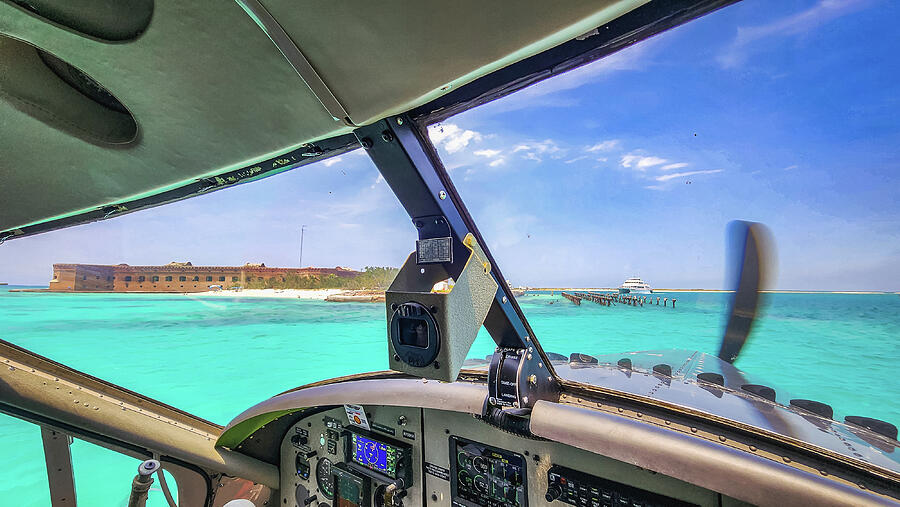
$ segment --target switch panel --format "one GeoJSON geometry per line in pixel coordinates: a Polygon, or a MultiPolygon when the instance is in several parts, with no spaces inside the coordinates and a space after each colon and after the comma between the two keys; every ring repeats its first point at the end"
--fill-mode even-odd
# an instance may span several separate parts
{"type": "Polygon", "coordinates": [[[567,504],[582,507],[650,507],[663,506],[684,507],[696,505],[602,478],[597,477],[556,465],[548,470],[548,489],[545,495],[546,502],[553,502],[557,501],[567,504]]]}

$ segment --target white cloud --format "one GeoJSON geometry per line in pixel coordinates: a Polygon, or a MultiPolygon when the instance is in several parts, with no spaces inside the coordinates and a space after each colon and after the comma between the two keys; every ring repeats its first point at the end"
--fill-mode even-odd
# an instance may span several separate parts
{"type": "Polygon", "coordinates": [[[696,175],[721,173],[724,170],[720,169],[715,170],[711,170],[691,171],[679,173],[673,173],[660,176],[656,177],[654,180],[662,182],[678,178],[696,175]]]}
{"type": "Polygon", "coordinates": [[[610,140],[606,140],[596,144],[585,149],[587,152],[608,151],[619,147],[620,143],[619,139],[614,139],[610,140]]]}
{"type": "Polygon", "coordinates": [[[653,156],[647,156],[628,154],[621,157],[621,165],[626,168],[634,168],[643,171],[654,166],[666,163],[669,160],[653,156]]]}
{"type": "Polygon", "coordinates": [[[386,181],[381,173],[379,173],[374,183],[373,183],[370,188],[374,190],[379,183],[383,183],[386,181]]]}
{"type": "Polygon", "coordinates": [[[661,170],[666,171],[674,169],[678,169],[686,167],[690,164],[687,163],[675,163],[671,164],[665,165],[660,168],[661,170]]]}
{"type": "Polygon", "coordinates": [[[563,163],[569,164],[583,160],[588,158],[587,154],[582,156],[576,157],[572,159],[568,160],[567,160],[563,163]]]}
{"type": "Polygon", "coordinates": [[[789,171],[795,169],[796,169],[800,166],[796,165],[792,165],[784,168],[785,171],[789,171]]]}
{"type": "Polygon", "coordinates": [[[513,152],[527,150],[534,151],[541,154],[551,154],[563,151],[557,144],[556,142],[551,139],[547,139],[539,142],[525,143],[516,146],[513,152]]]}
{"type": "Polygon", "coordinates": [[[473,130],[463,129],[454,124],[436,124],[428,127],[429,136],[432,142],[437,146],[441,146],[449,153],[454,153],[463,149],[471,142],[476,142],[482,139],[482,134],[473,130]]]}
{"type": "Polygon", "coordinates": [[[330,167],[342,161],[342,157],[338,156],[339,157],[333,157],[325,160],[323,163],[326,167],[330,167]]]}
{"type": "Polygon", "coordinates": [[[664,187],[660,185],[648,185],[650,186],[645,186],[644,188],[657,191],[664,190],[665,187],[664,187]]]}
{"type": "Polygon", "coordinates": [[[780,18],[763,25],[747,27],[739,27],[734,41],[718,55],[717,59],[722,68],[733,68],[742,64],[750,51],[749,46],[759,40],[795,35],[805,33],[831,20],[860,9],[872,3],[870,0],[820,0],[816,5],[798,13],[780,18]]]}
{"type": "Polygon", "coordinates": [[[490,168],[491,167],[497,167],[504,164],[506,160],[502,158],[498,158],[489,163],[490,168]]]}
{"type": "Polygon", "coordinates": [[[474,155],[489,158],[495,157],[501,153],[501,150],[489,149],[484,149],[482,150],[478,150],[473,152],[474,155]]]}
{"type": "Polygon", "coordinates": [[[565,155],[566,150],[560,148],[554,140],[550,139],[536,142],[528,142],[519,144],[513,148],[512,153],[525,152],[522,156],[526,159],[538,162],[542,161],[541,155],[548,155],[554,158],[560,158],[565,155]]]}

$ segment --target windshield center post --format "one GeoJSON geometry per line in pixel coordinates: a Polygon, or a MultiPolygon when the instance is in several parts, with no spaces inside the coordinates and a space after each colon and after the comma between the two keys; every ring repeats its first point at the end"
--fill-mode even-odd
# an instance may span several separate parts
{"type": "Polygon", "coordinates": [[[556,401],[559,393],[559,382],[547,357],[530,327],[480,233],[455,188],[425,132],[425,125],[418,125],[406,116],[396,116],[356,129],[354,133],[418,229],[419,235],[416,254],[418,264],[437,264],[455,281],[462,274],[470,253],[463,241],[470,234],[481,248],[498,287],[483,324],[497,345],[490,367],[487,405],[498,407],[530,408],[540,399],[556,401]],[[418,227],[426,221],[440,227],[418,227]]]}

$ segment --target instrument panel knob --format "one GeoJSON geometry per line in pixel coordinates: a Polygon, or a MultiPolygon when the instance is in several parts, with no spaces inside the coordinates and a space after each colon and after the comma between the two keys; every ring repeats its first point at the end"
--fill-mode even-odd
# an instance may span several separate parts
{"type": "Polygon", "coordinates": [[[557,485],[551,484],[548,489],[545,495],[545,499],[549,502],[551,502],[555,500],[561,496],[562,492],[561,488],[557,485]]]}

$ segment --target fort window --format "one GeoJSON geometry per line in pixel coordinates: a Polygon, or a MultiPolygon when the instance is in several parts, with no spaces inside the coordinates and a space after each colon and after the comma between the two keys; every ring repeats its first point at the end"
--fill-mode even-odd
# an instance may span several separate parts
{"type": "Polygon", "coordinates": [[[86,280],[86,275],[83,275],[82,279],[85,280],[86,280]]]}
{"type": "Polygon", "coordinates": [[[224,282],[226,279],[226,277],[224,276],[219,276],[218,281],[224,282]]]}
{"type": "Polygon", "coordinates": [[[182,282],[187,280],[186,276],[180,276],[178,280],[182,282]]]}
{"type": "Polygon", "coordinates": [[[211,276],[207,276],[206,279],[207,282],[209,282],[213,281],[213,277],[211,276]]]}
{"type": "MultiPolygon", "coordinates": [[[[194,276],[192,280],[193,281],[199,281],[199,276],[194,276]]],[[[196,288],[196,285],[195,286],[196,288]]]]}
{"type": "Polygon", "coordinates": [[[173,281],[173,277],[171,276],[166,276],[165,279],[165,281],[169,282],[173,281]]]}
{"type": "Polygon", "coordinates": [[[138,281],[141,282],[145,281],[146,280],[145,276],[142,275],[138,277],[138,281]]]}
{"type": "Polygon", "coordinates": [[[239,278],[240,277],[234,276],[232,278],[232,282],[238,282],[239,278]]]}
{"type": "Polygon", "coordinates": [[[158,282],[159,280],[159,276],[152,276],[151,279],[152,282],[158,282]]]}
{"type": "Polygon", "coordinates": [[[125,276],[124,280],[127,282],[133,281],[132,280],[132,276],[125,276]]]}

